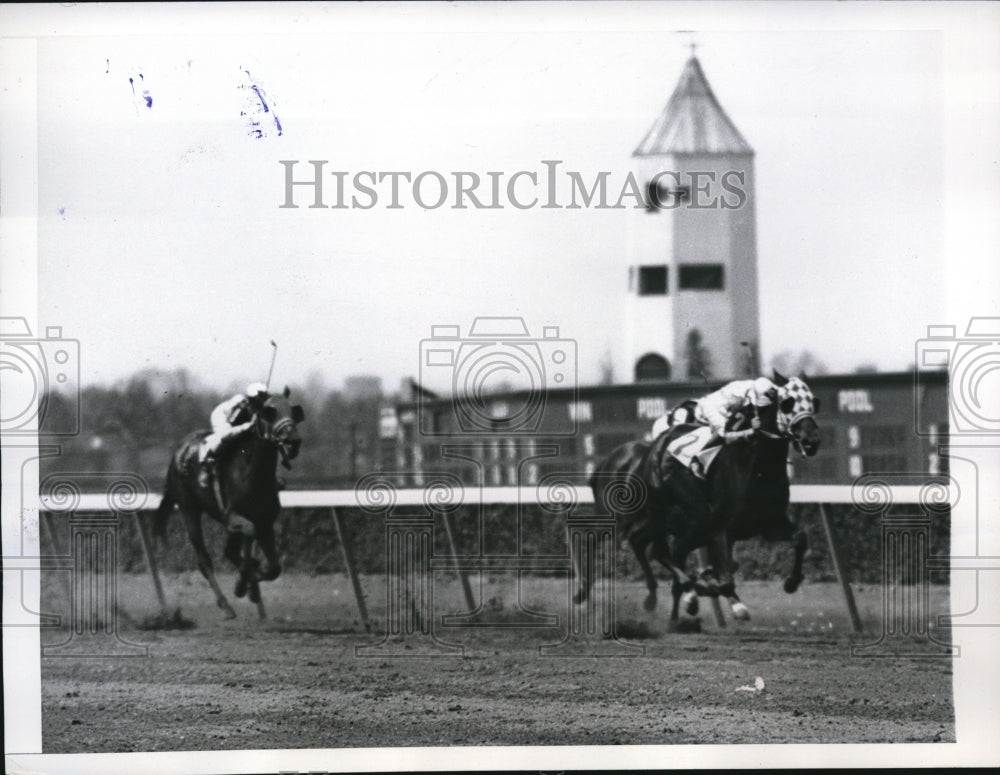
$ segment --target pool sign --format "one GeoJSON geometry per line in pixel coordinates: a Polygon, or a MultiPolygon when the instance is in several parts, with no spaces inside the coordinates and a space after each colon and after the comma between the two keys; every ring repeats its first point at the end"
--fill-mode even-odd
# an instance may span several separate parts
{"type": "Polygon", "coordinates": [[[856,389],[854,390],[844,390],[838,391],[838,411],[850,413],[872,413],[874,409],[868,389],[856,389]]]}

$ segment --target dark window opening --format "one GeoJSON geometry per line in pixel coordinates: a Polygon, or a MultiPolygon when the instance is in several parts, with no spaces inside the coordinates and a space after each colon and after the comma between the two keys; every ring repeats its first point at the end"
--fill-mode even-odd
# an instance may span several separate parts
{"type": "Polygon", "coordinates": [[[648,265],[638,267],[638,284],[637,291],[639,296],[658,295],[667,295],[668,291],[667,265],[648,265]]]}
{"type": "Polygon", "coordinates": [[[679,266],[679,289],[684,290],[722,290],[724,286],[724,266],[720,264],[688,264],[679,266]]]}
{"type": "Polygon", "coordinates": [[[656,353],[647,353],[637,360],[635,367],[635,381],[652,381],[669,380],[671,376],[671,366],[668,360],[662,356],[656,353]]]}

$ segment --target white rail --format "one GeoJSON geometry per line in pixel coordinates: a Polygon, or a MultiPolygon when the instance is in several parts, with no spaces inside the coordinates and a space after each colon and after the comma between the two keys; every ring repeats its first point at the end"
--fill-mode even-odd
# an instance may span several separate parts
{"type": "MultiPolygon", "coordinates": [[[[394,489],[383,492],[388,500],[383,504],[376,499],[381,490],[289,490],[279,494],[284,508],[344,508],[367,507],[375,511],[379,505],[415,506],[425,504],[451,507],[458,505],[555,503],[569,500],[578,504],[592,503],[592,493],[586,486],[547,487],[544,483],[536,487],[463,487],[459,489],[442,488],[438,491],[421,488],[394,489]],[[442,499],[434,498],[428,493],[437,493],[442,499]]],[[[159,493],[138,493],[133,495],[124,490],[105,493],[61,493],[39,496],[34,509],[54,513],[71,512],[109,512],[128,513],[156,509],[162,499],[159,493]]],[[[850,485],[791,485],[790,500],[795,503],[856,504],[864,507],[871,512],[879,501],[859,500],[865,496],[850,485]]],[[[926,487],[917,485],[883,487],[871,497],[878,498],[890,494],[892,504],[919,504],[925,500],[926,487]]],[[[955,492],[944,487],[936,489],[936,494],[946,493],[948,504],[954,504],[955,492]]]]}

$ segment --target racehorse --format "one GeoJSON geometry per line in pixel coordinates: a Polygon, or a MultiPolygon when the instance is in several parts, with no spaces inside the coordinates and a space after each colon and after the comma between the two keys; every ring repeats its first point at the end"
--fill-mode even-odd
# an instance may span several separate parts
{"type": "Polygon", "coordinates": [[[279,576],[281,568],[275,544],[274,523],[280,510],[279,492],[280,486],[276,471],[278,460],[286,469],[299,452],[301,440],[296,426],[304,420],[302,406],[290,404],[287,386],[282,394],[270,396],[253,418],[251,427],[224,442],[216,454],[215,480],[203,487],[198,484],[197,464],[198,448],[207,431],[194,432],[183,440],[171,458],[164,495],[154,517],[154,534],[164,543],[167,522],[175,506],[179,507],[202,574],[214,591],[217,604],[227,619],[235,618],[235,613],[216,581],[212,559],[205,546],[201,522],[203,514],[226,526],[230,512],[246,518],[253,526],[252,536],[230,531],[223,554],[240,571],[234,593],[241,598],[249,592],[250,600],[256,604],[261,618],[265,616],[257,582],[272,580],[279,576]],[[261,550],[265,559],[262,563],[254,557],[254,542],[261,550]]]}
{"type": "MultiPolygon", "coordinates": [[[[738,598],[732,578],[732,543],[759,535],[768,540],[793,540],[796,553],[792,573],[784,584],[787,592],[793,592],[802,580],[802,560],[806,547],[805,534],[788,520],[788,482],[786,464],[789,442],[795,443],[804,455],[813,456],[819,449],[819,434],[813,415],[820,406],[801,378],[788,380],[775,372],[775,382],[789,393],[780,405],[760,408],[760,428],[749,441],[724,446],[719,451],[705,481],[701,480],[671,455],[668,446],[692,431],[692,426],[682,423],[663,433],[650,444],[631,442],[616,449],[596,470],[590,481],[596,503],[609,507],[626,535],[643,569],[649,593],[643,605],[651,612],[656,606],[656,581],[646,553],[650,544],[657,559],[671,572],[674,603],[670,620],[677,621],[681,596],[686,596],[685,609],[692,615],[698,611],[695,591],[711,595],[724,594],[728,599],[736,618],[749,619],[749,611],[738,598]],[[707,545],[722,574],[717,580],[704,573],[707,587],[688,579],[684,571],[689,550],[707,545]],[[632,490],[645,488],[641,504],[629,503],[627,519],[621,519],[621,509],[610,503],[609,492],[627,485],[632,490]]],[[[575,598],[577,602],[585,600],[590,591],[585,578],[575,598]]],[[[671,417],[684,416],[675,409],[671,417]]]]}

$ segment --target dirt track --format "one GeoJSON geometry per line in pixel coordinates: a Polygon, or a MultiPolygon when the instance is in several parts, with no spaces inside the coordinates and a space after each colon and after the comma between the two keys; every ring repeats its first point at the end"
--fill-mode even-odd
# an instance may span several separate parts
{"type": "MultiPolygon", "coordinates": [[[[443,630],[444,637],[465,647],[465,656],[447,658],[414,657],[404,643],[389,643],[395,655],[356,656],[355,647],[380,641],[360,626],[348,584],[341,576],[285,577],[263,588],[271,618],[261,623],[247,602],[235,600],[240,619],[223,622],[201,577],[186,575],[167,579],[168,597],[198,624],[192,630],[138,631],[122,620],[122,637],[149,646],[149,658],[42,659],[44,752],[220,750],[230,749],[458,745],[553,745],[824,742],[954,742],[951,660],[939,658],[852,659],[849,643],[875,640],[875,635],[850,636],[835,585],[813,584],[788,597],[773,583],[744,584],[743,597],[754,612],[753,622],[718,630],[705,609],[703,633],[665,633],[662,610],[650,620],[640,610],[638,584],[620,583],[618,625],[646,650],[643,656],[622,658],[540,656],[538,646],[560,641],[566,626],[533,629],[471,628],[443,630]],[[760,676],[764,690],[741,691],[760,676]]],[[[527,608],[565,611],[565,581],[530,579],[522,591],[527,608]]],[[[121,581],[121,608],[136,619],[153,609],[148,578],[126,575],[121,581]]],[[[483,592],[497,621],[510,621],[515,589],[491,583],[483,592]]],[[[865,623],[876,629],[881,591],[872,587],[858,592],[865,623]]],[[[364,581],[377,628],[385,606],[377,578],[364,581]]],[[[437,584],[439,608],[459,610],[457,584],[437,584]]],[[[68,631],[46,630],[42,643],[64,641],[68,631]]],[[[935,611],[948,597],[943,587],[934,593],[935,611]]],[[[593,641],[586,647],[615,650],[610,641],[593,641]]],[[[58,608],[58,595],[48,595],[49,609],[58,608]]]]}

